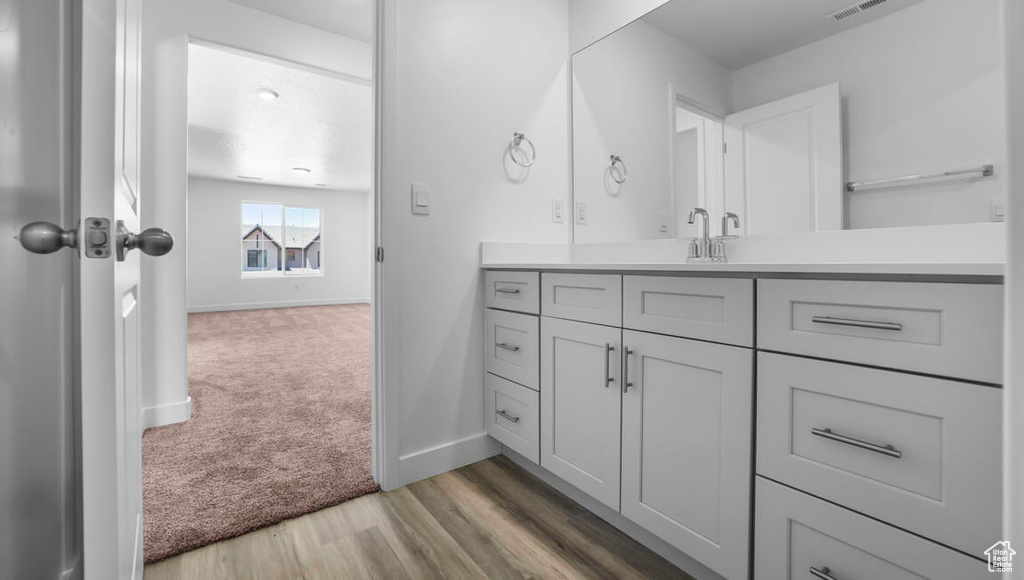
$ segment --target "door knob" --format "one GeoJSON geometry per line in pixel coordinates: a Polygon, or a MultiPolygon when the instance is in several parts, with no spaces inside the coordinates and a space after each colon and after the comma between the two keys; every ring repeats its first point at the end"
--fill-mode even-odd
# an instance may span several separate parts
{"type": "Polygon", "coordinates": [[[172,250],[174,243],[172,235],[168,232],[160,228],[149,228],[137,234],[130,232],[123,222],[119,220],[117,239],[117,261],[123,261],[127,252],[133,249],[138,249],[150,256],[163,256],[172,250]]]}
{"type": "Polygon", "coordinates": [[[40,254],[48,254],[56,252],[64,247],[73,248],[78,248],[78,232],[77,227],[69,230],[64,230],[55,224],[47,222],[33,222],[23,227],[19,235],[19,240],[23,248],[33,253],[40,254]]]}

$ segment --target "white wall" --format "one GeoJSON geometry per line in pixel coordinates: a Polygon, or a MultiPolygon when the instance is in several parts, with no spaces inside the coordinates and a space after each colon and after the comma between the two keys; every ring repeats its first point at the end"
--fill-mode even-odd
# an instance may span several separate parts
{"type": "Polygon", "coordinates": [[[669,0],[569,0],[569,38],[570,52],[574,53],[664,4],[669,0]]]}
{"type": "Polygon", "coordinates": [[[567,90],[568,21],[566,0],[522,0],[515,2],[468,0],[385,0],[383,189],[385,376],[400,421],[391,427],[400,438],[401,480],[424,478],[497,451],[484,434],[483,303],[480,257],[480,240],[566,243],[568,236],[567,224],[551,224],[551,198],[569,199],[568,103],[567,90]],[[538,161],[527,174],[506,175],[505,148],[514,131],[524,131],[537,145],[538,161]],[[412,216],[410,210],[410,182],[428,182],[433,188],[431,216],[412,216]]]}
{"type": "Polygon", "coordinates": [[[370,221],[366,218],[371,197],[367,192],[348,192],[254,184],[191,178],[188,185],[188,309],[192,312],[363,302],[368,302],[371,294],[371,250],[369,241],[370,221]],[[243,201],[289,204],[322,208],[323,230],[322,234],[324,266],[322,276],[261,277],[243,278],[241,274],[240,242],[241,228],[241,205],[243,201]]]}
{"type": "MultiPolygon", "coordinates": [[[[1024,110],[1017,106],[1010,109],[1008,129],[1009,137],[1010,185],[1008,227],[1008,249],[1006,288],[1006,328],[1003,434],[1004,460],[1003,504],[1005,513],[1003,538],[1018,546],[1024,545],[1024,498],[1019,491],[1024,488],[1024,358],[1019,355],[1024,349],[1024,249],[1024,110]]],[[[1005,2],[1005,31],[1008,83],[1008,103],[1024,103],[1024,2],[1005,2]]]]}
{"type": "Polygon", "coordinates": [[[575,201],[587,203],[587,225],[576,225],[574,241],[578,243],[609,242],[677,237],[673,189],[674,162],[670,147],[673,141],[675,101],[670,89],[707,109],[724,116],[731,106],[731,72],[671,36],[643,21],[637,21],[573,56],[574,182],[575,201]],[[607,177],[610,154],[620,155],[629,169],[626,183],[620,186],[607,177]]]}
{"type": "Polygon", "coordinates": [[[143,329],[142,352],[143,405],[149,415],[160,416],[158,423],[180,421],[188,418],[187,378],[186,257],[187,125],[187,62],[189,38],[195,38],[368,79],[372,69],[372,46],[283,19],[224,0],[147,0],[143,11],[142,140],[142,198],[141,211],[143,227],[163,227],[176,236],[177,248],[164,258],[143,260],[140,303],[143,329]]]}
{"type": "Polygon", "coordinates": [[[741,110],[835,82],[841,83],[845,110],[845,159],[847,182],[966,168],[994,163],[997,177],[982,180],[847,194],[846,227],[853,229],[988,221],[989,200],[1006,196],[1007,182],[1005,75],[1000,18],[1002,0],[929,0],[883,18],[734,72],[733,81],[733,110],[741,110]]]}

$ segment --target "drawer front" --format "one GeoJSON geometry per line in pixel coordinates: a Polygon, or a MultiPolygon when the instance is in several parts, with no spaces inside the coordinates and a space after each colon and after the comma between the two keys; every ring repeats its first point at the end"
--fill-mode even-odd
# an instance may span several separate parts
{"type": "Polygon", "coordinates": [[[621,326],[622,318],[622,277],[618,275],[544,273],[542,277],[542,314],[546,316],[613,326],[621,326]]]}
{"type": "Polygon", "coordinates": [[[486,392],[485,415],[487,433],[509,448],[535,463],[539,463],[539,437],[540,433],[539,420],[539,393],[491,374],[487,373],[485,377],[486,392]]]}
{"type": "Polygon", "coordinates": [[[1001,391],[997,388],[766,353],[758,354],[757,473],[972,554],[981,554],[1001,531],[1001,391]]]}
{"type": "Polygon", "coordinates": [[[491,308],[496,308],[532,314],[539,314],[540,304],[540,281],[538,272],[486,271],[485,276],[485,285],[486,307],[491,308]]]}
{"type": "Polygon", "coordinates": [[[534,316],[488,309],[485,318],[486,329],[485,346],[485,367],[487,371],[535,390],[539,390],[539,318],[534,316]]]}
{"type": "Polygon", "coordinates": [[[807,580],[835,578],[841,580],[967,580],[989,578],[987,564],[900,530],[759,477],[756,482],[755,547],[755,580],[807,580]]]}
{"type": "Polygon", "coordinates": [[[625,328],[749,347],[753,347],[754,309],[753,279],[718,279],[650,276],[625,276],[623,280],[623,324],[625,328]]]}
{"type": "Polygon", "coordinates": [[[764,280],[758,284],[758,348],[1000,384],[1002,379],[1003,286],[994,285],[789,280],[764,280]]]}

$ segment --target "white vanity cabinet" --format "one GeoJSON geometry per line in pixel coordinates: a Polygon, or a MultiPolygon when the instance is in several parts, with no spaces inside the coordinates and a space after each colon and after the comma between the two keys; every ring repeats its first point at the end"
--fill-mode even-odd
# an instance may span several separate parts
{"type": "Polygon", "coordinates": [[[750,512],[753,353],[749,349],[626,330],[623,334],[624,362],[622,416],[622,514],[727,578],[746,578],[750,512]]]}
{"type": "Polygon", "coordinates": [[[620,383],[621,361],[621,330],[617,328],[545,317],[541,321],[541,466],[615,510],[619,510],[620,492],[620,420],[622,399],[620,383]]]}
{"type": "Polygon", "coordinates": [[[487,276],[487,431],[510,448],[727,580],[802,578],[975,578],[985,572],[983,549],[999,540],[1001,505],[1001,284],[979,283],[785,279],[773,274],[740,273],[726,277],[562,272],[489,272],[487,276]]]}

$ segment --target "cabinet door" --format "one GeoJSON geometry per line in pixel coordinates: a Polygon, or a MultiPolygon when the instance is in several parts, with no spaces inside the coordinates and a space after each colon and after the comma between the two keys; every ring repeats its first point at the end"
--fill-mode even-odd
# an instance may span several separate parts
{"type": "Polygon", "coordinates": [[[620,329],[544,317],[541,322],[541,450],[541,466],[617,511],[620,491],[621,359],[620,329]]]}
{"type": "Polygon", "coordinates": [[[752,402],[752,350],[632,331],[624,331],[623,343],[626,354],[623,379],[628,387],[623,397],[622,514],[728,579],[745,579],[748,575],[750,526],[752,402]]]}

